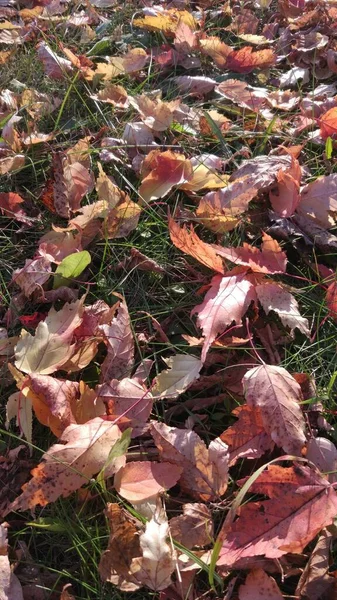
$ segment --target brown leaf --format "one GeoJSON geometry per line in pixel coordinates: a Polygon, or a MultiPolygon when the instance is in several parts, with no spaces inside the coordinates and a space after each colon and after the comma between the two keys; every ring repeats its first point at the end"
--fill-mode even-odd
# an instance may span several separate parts
{"type": "Polygon", "coordinates": [[[329,557],[332,541],[332,535],[324,528],[312,552],[310,553],[309,560],[300,578],[295,592],[302,597],[310,598],[310,600],[320,600],[327,591],[330,590],[332,600],[334,594],[331,588],[335,587],[336,579],[328,574],[330,561],[329,557]]]}
{"type": "Polygon", "coordinates": [[[109,381],[114,378],[125,377],[129,375],[133,366],[134,360],[134,343],[129,313],[125,300],[119,304],[117,316],[112,319],[111,324],[100,325],[100,329],[107,345],[107,355],[101,367],[101,382],[109,381]]]}
{"type": "Polygon", "coordinates": [[[194,503],[192,504],[187,503],[183,505],[183,514],[176,517],[171,518],[169,522],[170,530],[172,538],[190,549],[197,547],[201,548],[211,543],[213,536],[213,525],[211,512],[209,508],[203,504],[194,503]]]}
{"type": "Polygon", "coordinates": [[[283,600],[283,596],[275,580],[261,569],[254,569],[247,575],[245,584],[240,586],[239,591],[239,600],[257,600],[283,600]]]}
{"type": "Polygon", "coordinates": [[[183,472],[180,478],[181,488],[195,498],[206,500],[215,499],[224,494],[227,488],[228,470],[228,447],[218,438],[211,442],[208,448],[195,432],[171,427],[159,422],[151,422],[151,433],[159,450],[161,458],[182,467],[183,472]]]}

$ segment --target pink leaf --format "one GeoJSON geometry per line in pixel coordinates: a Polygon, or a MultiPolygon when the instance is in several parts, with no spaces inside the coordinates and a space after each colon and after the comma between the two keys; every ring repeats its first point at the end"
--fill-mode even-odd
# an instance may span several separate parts
{"type": "Polygon", "coordinates": [[[177,482],[183,470],[182,467],[166,462],[160,462],[141,461],[137,462],[132,462],[128,463],[117,472],[114,479],[114,484],[117,491],[123,497],[130,502],[142,502],[156,496],[160,493],[174,486],[177,482]]]}

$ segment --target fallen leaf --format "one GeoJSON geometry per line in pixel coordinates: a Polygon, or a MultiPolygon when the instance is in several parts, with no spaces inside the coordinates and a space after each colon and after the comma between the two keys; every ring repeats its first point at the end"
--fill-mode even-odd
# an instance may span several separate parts
{"type": "Polygon", "coordinates": [[[111,324],[106,324],[99,326],[107,346],[107,355],[101,366],[101,382],[108,381],[114,378],[125,377],[130,373],[134,363],[134,343],[129,313],[125,300],[119,304],[117,316],[112,319],[111,324]]]}
{"type": "Polygon", "coordinates": [[[175,485],[183,471],[182,467],[166,462],[159,462],[141,461],[139,462],[129,462],[116,473],[114,480],[114,485],[118,493],[129,502],[136,503],[146,501],[169,489],[175,485]]]}
{"type": "Polygon", "coordinates": [[[273,209],[280,217],[289,217],[293,215],[300,201],[300,192],[301,168],[298,161],[292,157],[292,166],[284,170],[280,170],[277,175],[277,187],[272,190],[269,195],[270,201],[273,209]]]}
{"type": "Polygon", "coordinates": [[[224,273],[224,269],[223,262],[212,247],[212,245],[204,242],[199,238],[192,227],[188,230],[185,224],[181,229],[179,226],[172,218],[169,218],[169,232],[172,243],[178,248],[187,254],[188,254],[205,266],[220,273],[224,273]]]}
{"type": "Polygon", "coordinates": [[[156,377],[153,386],[151,390],[155,398],[177,398],[180,394],[184,393],[195,380],[199,378],[200,371],[203,363],[198,359],[191,355],[183,354],[177,354],[164,360],[168,367],[169,368],[163,371],[156,377]]]}
{"type": "Polygon", "coordinates": [[[70,61],[58,55],[43,41],[38,44],[38,50],[37,54],[39,59],[42,61],[46,75],[52,79],[60,80],[65,78],[67,74],[73,72],[73,67],[70,61]]]}
{"type": "Polygon", "coordinates": [[[15,349],[15,364],[17,368],[25,373],[37,373],[47,375],[52,373],[62,366],[68,359],[71,355],[72,351],[71,343],[74,331],[80,324],[82,319],[83,305],[82,299],[71,304],[65,304],[61,310],[57,312],[54,308],[51,308],[46,319],[38,324],[36,331],[34,336],[24,330],[21,331],[20,338],[15,349]]]}
{"type": "Polygon", "coordinates": [[[52,271],[50,259],[44,257],[40,257],[36,259],[26,259],[24,267],[14,270],[12,276],[12,282],[19,286],[28,299],[36,290],[40,290],[50,277],[52,271]]]}
{"type": "Polygon", "coordinates": [[[274,64],[276,60],[276,56],[272,49],[267,49],[254,51],[253,47],[249,46],[246,46],[235,51],[234,49],[227,57],[226,64],[226,68],[232,71],[240,73],[251,73],[255,68],[264,69],[268,68],[274,64]]]}
{"type": "MultiPolygon", "coordinates": [[[[120,430],[117,426],[98,417],[81,425],[73,424],[65,429],[58,444],[54,444],[43,456],[40,464],[32,470],[32,479],[22,487],[23,492],[10,506],[8,512],[16,510],[27,510],[39,505],[44,506],[60,497],[66,497],[90,481],[91,477],[100,471],[105,464],[112,446],[122,435],[120,430]]],[[[105,476],[109,477],[125,464],[125,456],[121,456],[109,463],[109,468],[105,470],[105,476]]]]}
{"type": "Polygon", "coordinates": [[[264,427],[262,414],[259,406],[252,407],[248,405],[243,405],[238,407],[231,413],[239,418],[234,424],[223,432],[220,437],[228,446],[230,457],[229,462],[229,466],[234,465],[239,458],[256,459],[263,455],[266,452],[273,449],[274,444],[264,427]]]}
{"type": "Polygon", "coordinates": [[[305,442],[305,421],[299,404],[303,399],[300,386],[294,378],[282,367],[266,365],[261,365],[250,370],[243,376],[244,393],[248,405],[260,408],[264,430],[271,436],[272,440],[286,452],[300,456],[305,442]]]}
{"type": "Polygon", "coordinates": [[[319,117],[320,133],[323,140],[325,140],[329,137],[334,137],[337,132],[337,107],[333,107],[319,117]]]}
{"type": "Polygon", "coordinates": [[[131,570],[131,564],[133,559],[142,555],[139,538],[139,529],[136,525],[130,514],[116,503],[108,503],[105,513],[109,523],[110,533],[108,547],[102,554],[98,568],[101,577],[103,581],[108,581],[117,585],[119,589],[131,591],[141,586],[133,576],[131,570]],[[125,584],[125,580],[132,582],[129,588],[125,584]]]}
{"type": "Polygon", "coordinates": [[[108,383],[105,383],[98,388],[98,399],[106,405],[107,413],[112,415],[116,418],[126,416],[135,430],[145,424],[150,416],[153,404],[153,397],[151,392],[144,388],[138,379],[125,378],[121,380],[113,379],[108,383]]]}
{"type": "Polygon", "coordinates": [[[6,407],[6,427],[8,430],[10,421],[15,418],[16,420],[16,424],[27,441],[32,445],[32,405],[31,401],[19,392],[15,392],[9,396],[6,407]]]}
{"type": "Polygon", "coordinates": [[[309,556],[309,560],[299,579],[295,593],[303,597],[307,597],[311,600],[318,600],[323,597],[330,590],[332,600],[334,593],[332,589],[335,584],[335,580],[333,576],[329,575],[329,567],[330,563],[329,556],[332,543],[332,534],[324,529],[320,535],[316,544],[309,556]]]}
{"type": "Polygon", "coordinates": [[[156,150],[152,150],[147,156],[144,161],[142,169],[144,175],[145,175],[139,188],[139,193],[144,202],[149,202],[165,196],[174,186],[178,186],[191,178],[193,174],[193,169],[190,162],[184,155],[176,153],[170,150],[163,152],[156,150]]]}
{"type": "Polygon", "coordinates": [[[262,569],[254,569],[247,575],[245,583],[239,587],[239,600],[257,600],[283,600],[283,596],[275,580],[262,569]]]}
{"type": "Polygon", "coordinates": [[[286,253],[282,251],[278,242],[266,233],[263,233],[261,250],[246,243],[241,247],[235,248],[224,248],[215,244],[213,247],[219,255],[238,265],[249,266],[252,272],[273,274],[276,273],[282,273],[286,271],[287,258],[286,253]]]}
{"type": "Polygon", "coordinates": [[[130,104],[138,111],[145,125],[155,131],[165,131],[172,124],[174,117],[174,112],[180,103],[180,100],[176,100],[168,102],[162,101],[160,94],[155,98],[144,94],[134,97],[130,97],[129,100],[130,104]]]}
{"type": "Polygon", "coordinates": [[[201,359],[203,362],[211,345],[218,335],[224,332],[227,327],[233,322],[239,324],[250,304],[255,298],[255,293],[254,286],[249,280],[245,278],[245,274],[234,275],[222,277],[218,275],[212,278],[211,286],[202,303],[194,308],[191,314],[198,314],[197,322],[198,326],[202,329],[204,337],[204,341],[201,359]]]}
{"type": "Polygon", "coordinates": [[[183,472],[180,478],[180,485],[183,491],[197,499],[208,500],[215,499],[224,494],[227,488],[228,472],[228,446],[218,438],[212,441],[207,449],[205,444],[196,433],[191,430],[185,430],[167,426],[163,423],[151,422],[151,432],[162,459],[182,467],[183,472]]]}
{"type": "Polygon", "coordinates": [[[184,23],[190,27],[193,32],[196,28],[196,22],[191,13],[186,10],[178,10],[174,8],[170,9],[166,9],[160,12],[156,15],[147,15],[143,18],[135,19],[133,22],[134,26],[140,27],[152,31],[157,31],[162,32],[166,35],[174,35],[180,23],[184,23]]]}
{"type": "Polygon", "coordinates": [[[292,334],[297,327],[305,336],[310,337],[310,332],[308,320],[300,315],[297,301],[287,289],[276,283],[265,282],[265,283],[256,286],[256,291],[257,297],[267,315],[272,311],[276,312],[279,316],[284,326],[289,327],[292,334]]]}
{"type": "Polygon", "coordinates": [[[333,483],[337,481],[337,450],[335,444],[327,438],[321,437],[311,438],[308,443],[307,448],[306,458],[317,466],[317,467],[322,473],[327,474],[330,482],[333,483]]]}
{"type": "Polygon", "coordinates": [[[248,557],[265,556],[269,558],[278,558],[289,552],[300,554],[307,544],[312,541],[323,528],[331,524],[335,516],[337,508],[337,498],[336,493],[329,482],[319,474],[299,465],[287,468],[271,465],[258,478],[250,487],[250,492],[269,496],[268,500],[247,503],[240,508],[239,518],[234,522],[221,550],[218,566],[232,567],[238,560],[248,557]]]}
{"type": "Polygon", "coordinates": [[[33,219],[29,217],[23,209],[19,205],[24,202],[23,198],[19,195],[11,192],[7,193],[3,192],[0,195],[0,212],[4,215],[17,220],[24,223],[29,224],[33,224],[33,219]]]}
{"type": "Polygon", "coordinates": [[[169,522],[171,536],[176,541],[190,549],[197,547],[201,548],[211,543],[213,536],[213,525],[211,512],[209,508],[203,504],[194,503],[192,504],[187,503],[183,505],[183,514],[176,517],[171,518],[169,522]]]}
{"type": "Polygon", "coordinates": [[[0,527],[0,596],[1,600],[24,600],[23,593],[20,581],[14,573],[10,565],[8,557],[7,529],[5,524],[1,524],[0,527]]]}
{"type": "Polygon", "coordinates": [[[319,177],[314,181],[305,186],[302,190],[299,204],[297,208],[297,213],[302,216],[307,217],[319,225],[326,229],[333,227],[336,223],[337,205],[337,174],[332,174],[319,177]]]}

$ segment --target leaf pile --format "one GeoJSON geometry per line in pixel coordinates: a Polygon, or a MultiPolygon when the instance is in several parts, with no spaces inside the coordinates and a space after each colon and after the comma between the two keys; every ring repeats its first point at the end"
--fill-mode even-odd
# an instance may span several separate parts
{"type": "MultiPolygon", "coordinates": [[[[0,458],[4,490],[17,462],[24,474],[13,494],[1,495],[0,596],[4,600],[30,598],[16,561],[7,550],[7,528],[18,519],[38,519],[40,508],[68,497],[80,506],[80,493],[105,529],[107,544],[98,566],[100,579],[128,593],[144,587],[161,600],[194,600],[199,597],[245,600],[283,599],[322,600],[337,597],[336,571],[331,568],[337,510],[336,479],[337,452],[320,409],[313,375],[286,368],[286,351],[296,339],[307,349],[319,332],[297,299],[294,262],[302,260],[310,273],[310,283],[324,294],[325,320],[337,321],[337,293],[333,260],[337,206],[337,175],[333,158],[337,142],[337,86],[336,6],[323,0],[231,2],[130,2],[123,8],[114,0],[67,1],[24,2],[0,5],[0,66],[10,69],[30,52],[42,79],[44,91],[17,80],[0,90],[0,172],[1,176],[0,211],[4,223],[14,223],[17,237],[37,230],[36,246],[11,273],[11,304],[1,301],[0,357],[6,395],[6,425],[33,449],[42,427],[52,440],[41,459],[24,460],[10,450],[0,458]],[[119,264],[110,265],[114,272],[138,270],[144,282],[159,280],[169,289],[192,285],[193,305],[184,300],[166,320],[145,312],[150,326],[139,327],[144,311],[131,311],[131,299],[115,290],[101,297],[97,256],[109,248],[118,253],[120,240],[138,240],[119,264]],[[155,219],[162,227],[160,242],[168,246],[174,262],[161,265],[140,246],[155,219]],[[215,426],[207,409],[225,402],[230,411],[215,426]],[[24,181],[34,162],[43,164],[30,191],[24,181]],[[80,97],[79,122],[66,118],[69,105],[80,97]],[[184,328],[178,340],[172,323],[179,312],[184,328]],[[314,151],[322,156],[323,168],[317,173],[314,151]],[[99,491],[101,503],[98,518],[93,490],[99,491]],[[86,125],[83,110],[95,118],[86,125]],[[208,572],[207,591],[202,571],[208,572]]],[[[64,600],[73,598],[64,580],[57,597],[64,600]]]]}

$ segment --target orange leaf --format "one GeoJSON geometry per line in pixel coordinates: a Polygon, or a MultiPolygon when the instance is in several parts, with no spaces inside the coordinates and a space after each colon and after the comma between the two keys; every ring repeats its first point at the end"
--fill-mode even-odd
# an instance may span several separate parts
{"type": "Polygon", "coordinates": [[[172,218],[169,218],[169,230],[172,243],[178,248],[187,254],[188,254],[205,266],[219,273],[224,273],[224,268],[222,260],[217,254],[210,244],[203,242],[197,235],[192,226],[189,231],[185,224],[181,229],[179,226],[172,218]]]}

